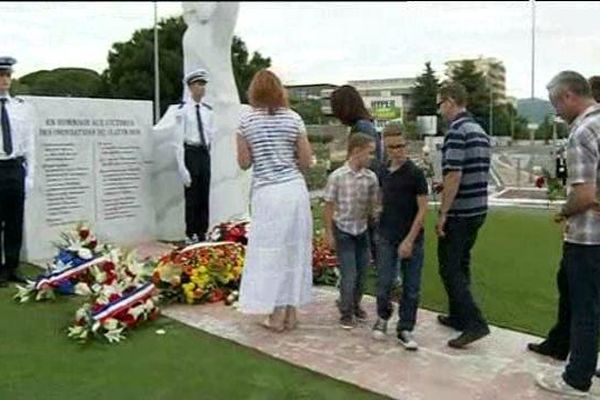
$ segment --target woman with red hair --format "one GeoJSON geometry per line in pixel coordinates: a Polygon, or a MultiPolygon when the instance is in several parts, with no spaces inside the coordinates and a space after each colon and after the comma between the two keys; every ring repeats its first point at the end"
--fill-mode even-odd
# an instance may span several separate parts
{"type": "Polygon", "coordinates": [[[310,301],[312,282],[312,220],[308,190],[301,170],[308,170],[311,159],[311,150],[304,123],[300,116],[289,108],[286,91],[277,76],[264,68],[255,74],[249,88],[248,96],[251,108],[241,116],[240,124],[237,134],[237,157],[239,166],[244,170],[252,167],[251,214],[252,218],[240,291],[241,312],[252,314],[270,314],[262,325],[278,332],[296,327],[296,308],[310,301]]]}

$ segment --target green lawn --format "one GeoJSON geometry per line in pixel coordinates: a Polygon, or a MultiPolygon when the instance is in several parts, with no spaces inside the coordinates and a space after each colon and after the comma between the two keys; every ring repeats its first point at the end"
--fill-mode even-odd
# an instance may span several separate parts
{"type": "Polygon", "coordinates": [[[165,400],[188,399],[200,400],[249,399],[259,400],[304,399],[382,399],[382,397],[361,390],[351,385],[339,382],[277,360],[252,350],[215,337],[166,318],[162,318],[130,334],[128,339],[117,345],[94,343],[82,346],[66,337],[66,327],[73,317],[78,303],[74,298],[60,298],[53,303],[17,304],[10,299],[15,289],[0,289],[0,399],[5,400],[101,400],[165,400]],[[154,332],[161,327],[168,332],[160,337],[154,332]]]}
{"type": "MultiPolygon", "coordinates": [[[[133,332],[125,342],[117,345],[92,344],[81,346],[66,338],[66,328],[76,310],[78,298],[59,298],[56,302],[19,305],[10,300],[15,289],[0,289],[0,399],[38,400],[107,399],[162,399],[373,399],[382,398],[346,384],[329,379],[201,332],[165,318],[133,332]],[[157,328],[165,328],[168,334],[161,336],[154,334],[157,328]]],[[[505,209],[491,211],[474,249],[472,270],[475,295],[491,323],[544,336],[554,319],[556,303],[555,275],[560,255],[560,231],[552,222],[548,211],[505,209]]],[[[423,286],[422,307],[434,310],[445,310],[446,297],[437,272],[436,241],[433,232],[434,216],[431,212],[427,222],[427,244],[423,286]]],[[[320,226],[320,210],[315,206],[315,225],[320,226]]]]}
{"type": "MultiPolygon", "coordinates": [[[[528,210],[511,208],[492,210],[480,232],[472,254],[472,284],[475,297],[489,322],[495,325],[544,336],[555,321],[557,302],[557,292],[555,278],[560,259],[562,238],[559,226],[551,221],[552,212],[545,210],[528,210]]],[[[422,304],[425,308],[437,311],[446,311],[446,294],[438,274],[437,257],[437,243],[434,231],[435,215],[431,213],[427,222],[426,253],[422,289],[422,304]]]]}
{"type": "MultiPolygon", "coordinates": [[[[558,225],[551,221],[552,214],[550,210],[539,210],[506,208],[492,210],[480,232],[472,254],[472,284],[475,296],[489,322],[495,325],[544,336],[552,325],[556,315],[557,292],[555,278],[561,252],[561,233],[558,225]]],[[[421,306],[427,309],[446,312],[447,297],[438,273],[437,254],[437,240],[434,230],[436,215],[433,210],[427,216],[425,262],[422,283],[421,306]]],[[[315,201],[313,211],[317,228],[322,227],[321,208],[315,201]]],[[[374,295],[375,271],[371,268],[368,291],[374,295]]]]}

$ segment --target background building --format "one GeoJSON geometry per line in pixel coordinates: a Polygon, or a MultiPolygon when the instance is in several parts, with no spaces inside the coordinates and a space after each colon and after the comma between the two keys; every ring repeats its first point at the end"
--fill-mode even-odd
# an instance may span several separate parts
{"type": "Polygon", "coordinates": [[[320,84],[313,84],[293,85],[289,85],[285,86],[288,92],[289,98],[293,98],[299,100],[320,100],[322,90],[327,89],[336,89],[337,85],[325,83],[320,84]]]}
{"type": "Polygon", "coordinates": [[[349,81],[348,84],[355,87],[362,97],[367,107],[375,119],[375,123],[378,128],[382,128],[387,121],[400,119],[404,121],[406,115],[411,106],[411,93],[416,83],[416,78],[392,78],[390,79],[378,79],[349,81]]]}

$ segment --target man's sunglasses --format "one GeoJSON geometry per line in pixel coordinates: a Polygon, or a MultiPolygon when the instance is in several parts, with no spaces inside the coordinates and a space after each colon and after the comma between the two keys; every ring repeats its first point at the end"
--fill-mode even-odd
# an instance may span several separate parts
{"type": "Polygon", "coordinates": [[[389,145],[386,147],[390,149],[394,149],[405,148],[406,146],[406,144],[400,144],[396,145],[389,145]]]}
{"type": "Polygon", "coordinates": [[[444,99],[436,103],[437,108],[441,107],[441,105],[448,99],[444,99]]]}

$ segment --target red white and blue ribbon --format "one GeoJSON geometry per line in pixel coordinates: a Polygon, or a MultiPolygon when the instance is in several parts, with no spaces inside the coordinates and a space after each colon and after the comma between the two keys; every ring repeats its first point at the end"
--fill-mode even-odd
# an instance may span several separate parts
{"type": "Polygon", "coordinates": [[[112,316],[122,311],[132,307],[137,302],[144,301],[148,298],[151,297],[155,288],[153,283],[148,283],[141,286],[125,296],[111,303],[109,303],[101,309],[91,314],[94,320],[101,320],[112,316]]]}
{"type": "Polygon", "coordinates": [[[195,244],[190,245],[180,250],[180,253],[184,253],[190,251],[196,250],[201,248],[216,247],[231,245],[235,245],[236,243],[237,242],[229,241],[223,241],[219,242],[203,242],[195,244]]]}
{"type": "Polygon", "coordinates": [[[82,272],[95,265],[97,265],[110,260],[109,256],[104,256],[92,260],[86,263],[82,264],[78,266],[72,266],[52,273],[42,278],[36,282],[35,287],[36,290],[40,290],[43,286],[48,285],[52,286],[65,280],[81,272],[82,272]]]}

